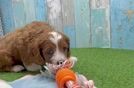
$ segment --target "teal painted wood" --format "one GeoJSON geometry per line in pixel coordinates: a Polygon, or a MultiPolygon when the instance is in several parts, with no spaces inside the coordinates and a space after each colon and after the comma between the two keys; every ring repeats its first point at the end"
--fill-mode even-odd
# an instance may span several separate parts
{"type": "Polygon", "coordinates": [[[75,32],[76,33],[74,29],[74,26],[66,26],[65,28],[64,26],[64,31],[65,35],[67,35],[69,37],[70,41],[70,47],[72,48],[76,48],[76,42],[75,41],[76,39],[75,34],[76,36],[75,32]]]}
{"type": "Polygon", "coordinates": [[[75,9],[74,7],[75,11],[75,22],[76,36],[76,47],[90,47],[91,45],[91,41],[90,26],[90,13],[89,4],[89,0],[74,0],[74,5],[75,9]]]}
{"type": "Polygon", "coordinates": [[[25,16],[26,21],[26,25],[27,23],[31,23],[31,22],[36,20],[35,9],[35,0],[23,0],[24,6],[25,15],[26,17],[25,16]]]}
{"type": "Polygon", "coordinates": [[[110,25],[109,21],[110,23],[109,14],[109,3],[108,1],[110,0],[92,0],[91,5],[92,5],[91,8],[91,25],[92,41],[92,47],[97,47],[110,48],[110,27],[109,23],[110,25]]]}
{"type": "Polygon", "coordinates": [[[63,23],[63,28],[64,32],[70,39],[70,44],[71,48],[75,48],[76,46],[76,39],[75,36],[76,38],[75,31],[75,27],[74,20],[75,22],[74,17],[74,5],[73,0],[61,0],[62,9],[63,23]]]}
{"type": "Polygon", "coordinates": [[[36,20],[39,21],[47,21],[47,5],[46,0],[35,0],[35,10],[36,20]]]}
{"type": "Polygon", "coordinates": [[[105,13],[105,9],[95,9],[97,10],[92,10],[91,17],[91,24],[92,38],[92,47],[109,47],[110,46],[110,42],[108,37],[111,35],[107,35],[106,26],[107,22],[106,24],[105,16],[106,17],[105,13]]]}
{"type": "Polygon", "coordinates": [[[112,32],[111,30],[112,35],[111,33],[112,37],[112,48],[121,48],[130,49],[134,49],[134,1],[132,0],[119,0],[117,4],[117,0],[111,0],[111,26],[112,32]]]}
{"type": "Polygon", "coordinates": [[[2,27],[1,16],[0,18],[0,36],[3,36],[3,31],[2,27]]]}
{"type": "Polygon", "coordinates": [[[25,14],[26,14],[24,10],[24,5],[22,0],[12,0],[12,4],[13,16],[14,19],[13,20],[15,25],[15,29],[16,29],[25,25],[26,21],[26,17],[25,14]]]}
{"type": "Polygon", "coordinates": [[[14,23],[13,19],[13,15],[12,11],[13,13],[12,8],[12,1],[10,0],[0,0],[0,7],[1,11],[2,21],[3,25],[4,33],[6,33],[10,32],[14,30],[14,23]]]}

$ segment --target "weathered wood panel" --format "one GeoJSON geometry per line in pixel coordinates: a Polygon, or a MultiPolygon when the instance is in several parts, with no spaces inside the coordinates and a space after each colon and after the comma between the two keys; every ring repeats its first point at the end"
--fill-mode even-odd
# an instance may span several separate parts
{"type": "Polygon", "coordinates": [[[117,4],[117,0],[111,0],[111,30],[112,28],[111,32],[112,36],[111,34],[112,38],[112,47],[115,48],[121,48],[130,49],[134,49],[134,0],[122,0],[118,1],[118,2],[117,4]]]}
{"type": "Polygon", "coordinates": [[[68,36],[69,36],[71,43],[71,47],[78,47],[76,48],[85,47],[97,47],[110,48],[108,47],[117,48],[134,49],[134,1],[132,0],[119,0],[117,3],[117,0],[0,0],[0,12],[2,24],[0,27],[0,35],[2,35],[1,27],[4,29],[4,33],[7,33],[15,30],[15,29],[33,21],[45,21],[51,24],[57,30],[63,32],[68,36]],[[110,8],[110,13],[109,11],[110,8]]]}
{"type": "Polygon", "coordinates": [[[26,21],[24,7],[23,0],[12,0],[12,8],[13,12],[11,13],[13,13],[13,17],[15,28],[18,28],[24,26],[26,21]]]}
{"type": "Polygon", "coordinates": [[[75,37],[76,33],[74,29],[76,29],[72,26],[70,26],[66,27],[68,26],[64,27],[64,33],[69,37],[70,41],[70,47],[72,48],[76,48],[76,35],[75,37]]]}
{"type": "Polygon", "coordinates": [[[75,21],[76,35],[76,47],[90,47],[91,45],[91,41],[90,34],[91,36],[90,31],[90,13],[89,4],[89,0],[74,0],[74,4],[75,16],[75,21]]]}
{"type": "Polygon", "coordinates": [[[47,21],[47,5],[46,0],[35,0],[35,10],[36,20],[41,21],[47,21]]]}
{"type": "Polygon", "coordinates": [[[109,0],[91,0],[91,25],[92,41],[92,47],[98,47],[109,48],[110,46],[110,26],[109,21],[110,23],[109,14],[109,0]]]}
{"type": "Polygon", "coordinates": [[[48,22],[57,30],[61,32],[63,32],[63,24],[62,15],[62,11],[61,0],[47,0],[47,5],[48,11],[47,9],[48,15],[48,22]]]}
{"type": "Polygon", "coordinates": [[[24,5],[25,17],[26,22],[24,23],[26,24],[36,20],[35,7],[35,3],[34,5],[35,1],[33,0],[23,0],[24,5]]]}
{"type": "Polygon", "coordinates": [[[12,5],[12,1],[10,0],[0,0],[0,5],[1,11],[2,21],[3,25],[4,33],[6,33],[10,32],[14,30],[14,20],[13,17],[14,19],[13,15],[12,11],[13,13],[12,5]]]}
{"type": "Polygon", "coordinates": [[[70,46],[73,48],[76,47],[76,42],[75,44],[76,41],[75,36],[76,38],[75,31],[74,16],[74,5],[73,0],[61,0],[62,10],[63,24],[63,30],[66,35],[70,38],[70,44],[71,42],[70,46]]]}
{"type": "Polygon", "coordinates": [[[2,27],[1,16],[0,18],[0,36],[3,36],[3,31],[2,27]]]}

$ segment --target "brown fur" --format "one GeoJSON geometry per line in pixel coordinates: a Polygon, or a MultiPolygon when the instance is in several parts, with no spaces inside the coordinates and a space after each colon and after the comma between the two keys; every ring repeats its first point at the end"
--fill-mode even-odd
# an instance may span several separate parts
{"type": "MultiPolygon", "coordinates": [[[[44,59],[40,52],[40,49],[45,46],[45,40],[48,40],[49,34],[48,36],[48,32],[53,31],[53,28],[46,23],[42,22],[32,22],[32,23],[27,25],[24,27],[20,29],[15,31],[15,32],[10,33],[0,39],[0,71],[12,71],[12,67],[16,65],[23,65],[28,66],[32,64],[33,63],[40,65],[44,65],[47,59],[44,59]]],[[[67,39],[66,36],[65,38],[67,39]]],[[[70,40],[65,40],[68,41],[70,40]]],[[[47,45],[50,46],[52,45],[47,45]]]]}

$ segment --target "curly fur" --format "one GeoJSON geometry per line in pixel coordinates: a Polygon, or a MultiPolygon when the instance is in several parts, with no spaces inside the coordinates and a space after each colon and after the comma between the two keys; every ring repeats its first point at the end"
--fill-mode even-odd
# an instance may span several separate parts
{"type": "MultiPolygon", "coordinates": [[[[46,43],[45,41],[48,40],[49,37],[48,32],[54,31],[52,27],[48,24],[44,22],[32,22],[32,23],[27,25],[24,27],[19,29],[14,32],[8,34],[1,38],[0,39],[0,71],[13,71],[13,67],[16,65],[21,65],[25,67],[26,67],[33,64],[31,63],[34,63],[38,65],[44,65],[46,62],[46,60],[42,54],[43,53],[39,50],[44,49],[41,47],[44,47],[46,43]]],[[[68,41],[68,38],[65,36],[64,36],[67,41],[68,41]]],[[[49,47],[49,44],[48,45],[49,47]]]]}

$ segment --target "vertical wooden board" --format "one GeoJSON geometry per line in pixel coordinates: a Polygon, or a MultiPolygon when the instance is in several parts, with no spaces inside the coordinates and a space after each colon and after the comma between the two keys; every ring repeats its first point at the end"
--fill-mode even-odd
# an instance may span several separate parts
{"type": "Polygon", "coordinates": [[[90,47],[91,45],[89,44],[91,44],[90,29],[90,13],[89,4],[89,0],[74,0],[74,5],[75,9],[74,7],[75,11],[75,22],[76,36],[76,47],[90,47]]]}
{"type": "Polygon", "coordinates": [[[4,33],[6,33],[10,32],[14,30],[14,23],[13,16],[12,5],[12,1],[10,0],[0,0],[0,4],[1,14],[3,26],[4,33]]]}
{"type": "Polygon", "coordinates": [[[64,32],[70,39],[70,44],[71,48],[75,48],[76,47],[75,44],[76,39],[74,38],[76,37],[75,32],[74,17],[74,7],[73,0],[61,0],[62,9],[63,23],[63,28],[64,32]]]}
{"type": "Polygon", "coordinates": [[[74,5],[73,1],[75,0],[61,0],[62,9],[63,23],[64,26],[74,25],[74,5]]]}
{"type": "Polygon", "coordinates": [[[25,20],[26,22],[25,16],[24,5],[22,0],[12,0],[13,14],[14,21],[15,27],[16,28],[17,28],[21,27],[25,25],[25,20]]]}
{"type": "Polygon", "coordinates": [[[26,24],[28,23],[32,23],[31,22],[36,20],[35,9],[35,0],[23,0],[24,6],[25,15],[26,17],[25,16],[26,24]]]}
{"type": "Polygon", "coordinates": [[[36,20],[41,21],[47,21],[47,5],[46,0],[35,0],[35,10],[36,20]]]}
{"type": "Polygon", "coordinates": [[[109,3],[108,1],[110,0],[91,0],[91,6],[92,4],[91,9],[91,24],[92,40],[92,46],[95,47],[109,48],[110,46],[110,24],[109,9],[109,3]]]}
{"type": "Polygon", "coordinates": [[[70,46],[71,48],[75,48],[76,47],[76,43],[75,40],[76,40],[75,36],[76,34],[75,33],[74,26],[68,26],[64,27],[64,33],[69,37],[70,41],[70,46]]]}
{"type": "Polygon", "coordinates": [[[3,36],[3,31],[2,27],[1,16],[0,18],[0,36],[3,36]]]}
{"type": "Polygon", "coordinates": [[[112,37],[112,47],[115,48],[121,48],[130,49],[134,49],[134,1],[132,0],[126,0],[128,1],[124,0],[125,1],[121,0],[117,3],[117,1],[115,0],[111,0],[111,26],[112,32],[111,30],[112,34],[111,33],[112,37]]]}
{"type": "Polygon", "coordinates": [[[61,32],[63,32],[63,26],[62,13],[61,0],[47,0],[47,5],[48,11],[47,9],[48,13],[48,21],[50,25],[51,25],[57,30],[61,32]]]}

